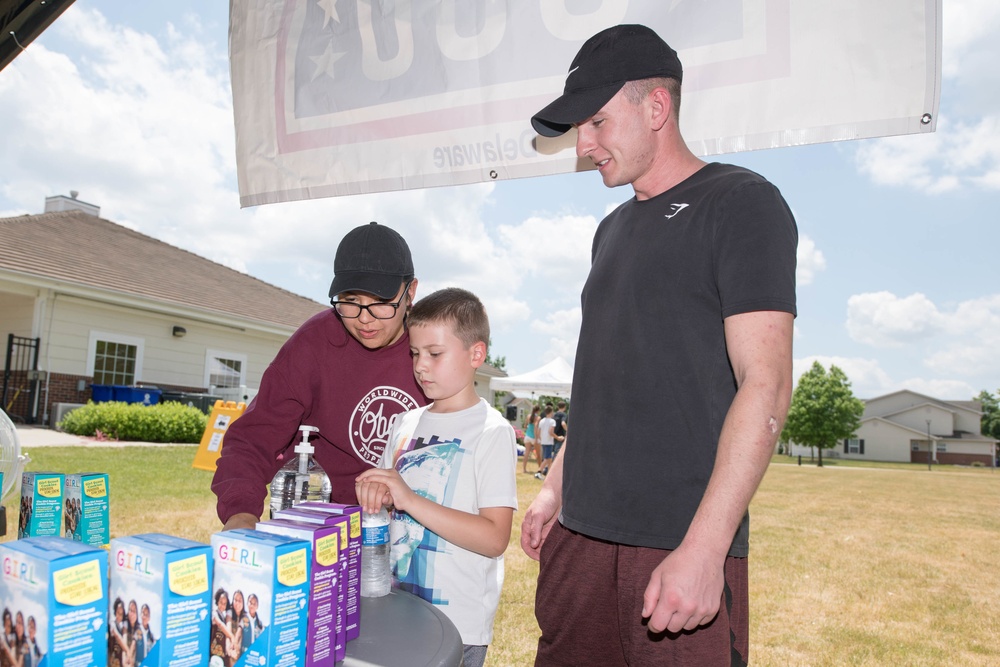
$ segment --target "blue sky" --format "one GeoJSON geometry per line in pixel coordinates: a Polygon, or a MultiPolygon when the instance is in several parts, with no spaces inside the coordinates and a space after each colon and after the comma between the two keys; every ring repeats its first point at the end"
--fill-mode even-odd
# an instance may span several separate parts
{"type": "MultiPolygon", "coordinates": [[[[484,184],[239,208],[227,50],[228,2],[79,0],[0,74],[0,216],[42,212],[45,196],[79,190],[81,199],[100,206],[104,217],[310,298],[325,302],[336,244],[348,229],[372,219],[397,228],[411,243],[422,294],[452,284],[472,289],[486,302],[493,328],[493,354],[506,357],[510,373],[528,371],[561,354],[572,363],[579,324],[579,292],[587,273],[591,235],[606,211],[632,195],[630,188],[605,189],[594,172],[484,184]]],[[[1000,5],[992,0],[944,0],[943,86],[938,128],[935,134],[817,145],[721,156],[719,160],[744,165],[765,175],[781,189],[796,215],[800,231],[798,300],[794,356],[796,378],[816,360],[842,367],[863,399],[905,388],[945,398],[968,399],[983,389],[1000,389],[1000,295],[995,258],[1000,244],[1000,74],[995,64],[1000,60],[1000,5]]]]}

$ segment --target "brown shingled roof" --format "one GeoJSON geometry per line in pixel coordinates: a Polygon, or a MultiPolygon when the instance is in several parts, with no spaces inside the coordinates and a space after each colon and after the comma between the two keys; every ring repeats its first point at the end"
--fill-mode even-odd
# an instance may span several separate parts
{"type": "Polygon", "coordinates": [[[295,294],[107,220],[77,210],[0,219],[0,269],[113,291],[175,305],[196,308],[246,319],[296,328],[309,317],[329,306],[295,294]]]}

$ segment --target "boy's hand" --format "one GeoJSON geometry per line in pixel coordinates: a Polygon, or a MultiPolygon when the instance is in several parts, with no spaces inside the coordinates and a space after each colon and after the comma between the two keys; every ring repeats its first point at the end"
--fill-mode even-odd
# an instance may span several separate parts
{"type": "Polygon", "coordinates": [[[365,484],[358,477],[356,480],[356,492],[358,503],[362,508],[365,513],[377,513],[382,507],[391,508],[393,503],[391,495],[387,486],[380,484],[370,482],[365,484]]]}
{"type": "Polygon", "coordinates": [[[356,490],[359,501],[366,512],[378,511],[382,506],[391,506],[400,511],[406,511],[411,499],[416,496],[406,483],[395,469],[383,469],[375,468],[364,472],[356,478],[356,490]]]}

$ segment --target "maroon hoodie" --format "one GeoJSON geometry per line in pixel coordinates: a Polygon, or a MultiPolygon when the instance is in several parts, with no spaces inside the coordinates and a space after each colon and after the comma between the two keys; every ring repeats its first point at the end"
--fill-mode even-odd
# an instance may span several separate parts
{"type": "Polygon", "coordinates": [[[349,334],[333,309],[314,315],[288,339],[264,373],[259,392],[243,414],[231,424],[225,434],[211,490],[218,496],[217,514],[224,524],[235,513],[248,513],[261,517],[268,484],[293,451],[302,423],[318,427],[318,435],[311,438],[316,459],[330,477],[333,502],[356,503],[354,479],[360,472],[377,464],[386,443],[391,419],[397,414],[428,403],[414,378],[407,332],[391,346],[370,351],[349,334]]]}

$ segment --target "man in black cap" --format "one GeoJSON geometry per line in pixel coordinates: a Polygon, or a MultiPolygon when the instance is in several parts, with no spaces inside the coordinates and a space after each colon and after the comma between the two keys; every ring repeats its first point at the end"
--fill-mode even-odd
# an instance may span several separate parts
{"type": "Polygon", "coordinates": [[[253,527],[261,516],[268,483],[293,453],[299,425],[306,424],[319,428],[312,440],[316,458],[331,480],[333,502],[356,503],[355,477],[379,462],[393,416],[428,403],[414,377],[405,322],[407,310],[414,301],[417,285],[410,252],[405,240],[391,228],[372,222],[349,231],[339,245],[334,262],[335,275],[329,292],[333,308],[310,318],[287,340],[263,375],[259,392],[244,412],[227,430],[212,487],[218,499],[217,513],[225,528],[253,527]]]}
{"type": "Polygon", "coordinates": [[[748,505],[765,471],[790,404],[797,232],[793,216],[777,189],[760,176],[739,167],[700,161],[686,146],[678,126],[682,68],[676,52],[645,26],[625,25],[604,30],[585,42],[569,69],[564,94],[531,119],[539,134],[555,137],[575,127],[578,157],[592,159],[607,186],[630,184],[636,195],[602,220],[592,246],[592,268],[582,294],[582,321],[573,381],[574,427],[522,523],[522,548],[540,562],[535,612],[542,632],[535,664],[668,665],[746,664],[748,652],[748,505]]]}

